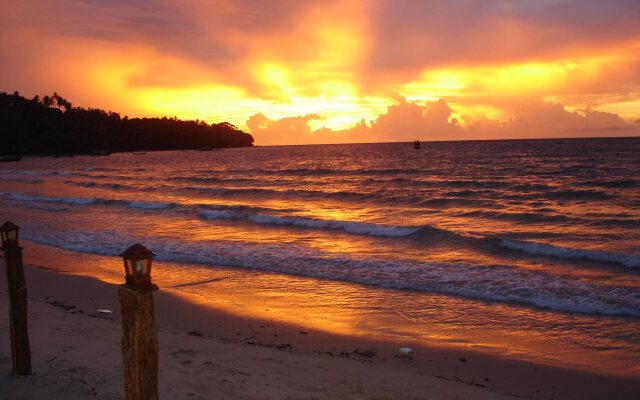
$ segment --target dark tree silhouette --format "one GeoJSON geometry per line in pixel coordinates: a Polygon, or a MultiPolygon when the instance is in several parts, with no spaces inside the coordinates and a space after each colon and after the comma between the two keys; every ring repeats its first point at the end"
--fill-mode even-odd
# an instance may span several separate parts
{"type": "Polygon", "coordinates": [[[44,106],[49,107],[52,105],[52,100],[50,96],[46,95],[43,98],[42,103],[44,106]]]}
{"type": "Polygon", "coordinates": [[[215,148],[253,146],[253,137],[227,122],[209,124],[204,121],[183,121],[176,118],[134,118],[122,117],[117,113],[99,109],[75,107],[56,92],[51,96],[36,96],[32,99],[23,98],[17,91],[12,94],[0,92],[0,154],[32,154],[79,153],[155,150],[180,150],[207,147],[215,148]]]}

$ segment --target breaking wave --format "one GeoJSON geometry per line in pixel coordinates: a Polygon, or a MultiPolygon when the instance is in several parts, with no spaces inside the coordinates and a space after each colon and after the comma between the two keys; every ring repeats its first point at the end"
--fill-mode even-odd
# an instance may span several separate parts
{"type": "MultiPolygon", "coordinates": [[[[413,226],[381,224],[368,222],[314,218],[293,214],[297,210],[283,209],[272,209],[260,207],[201,204],[185,204],[162,201],[149,201],[122,199],[57,197],[32,196],[20,194],[0,193],[9,200],[23,202],[27,207],[36,208],[38,203],[78,206],[99,205],[125,207],[131,209],[147,211],[178,210],[185,213],[195,213],[198,217],[208,220],[233,220],[267,226],[282,226],[320,230],[337,230],[356,235],[395,238],[410,238],[414,240],[428,240],[431,244],[440,241],[455,242],[459,245],[467,247],[471,246],[484,251],[493,251],[497,246],[533,255],[542,255],[555,258],[599,261],[618,264],[630,268],[640,268],[640,257],[631,255],[602,251],[569,248],[548,244],[515,240],[504,237],[495,236],[475,237],[430,225],[417,225],[413,226]]],[[[535,213],[525,213],[503,214],[487,210],[464,213],[464,216],[490,216],[520,221],[539,222],[559,222],[572,221],[568,217],[535,213]]],[[[67,208],[48,207],[47,211],[67,211],[67,208]]]]}
{"type": "MultiPolygon", "coordinates": [[[[185,242],[147,238],[144,244],[157,254],[157,259],[165,261],[266,270],[280,273],[349,282],[394,289],[446,294],[488,301],[515,303],[528,306],[558,311],[598,315],[615,315],[640,316],[640,298],[635,287],[611,287],[579,281],[567,277],[552,275],[539,271],[524,270],[508,265],[474,265],[463,263],[433,263],[399,259],[371,258],[355,258],[292,245],[260,245],[221,241],[211,242],[185,242]]],[[[23,236],[32,241],[78,252],[116,256],[129,244],[146,238],[117,236],[111,232],[66,232],[64,239],[59,236],[31,230],[23,236]]]]}
{"type": "Polygon", "coordinates": [[[225,219],[244,220],[258,224],[275,225],[283,225],[316,229],[333,229],[342,230],[346,232],[361,235],[396,237],[410,236],[420,231],[421,227],[388,226],[369,223],[334,220],[326,220],[303,217],[267,215],[225,210],[205,210],[198,213],[199,216],[206,219],[225,219]]]}
{"type": "Polygon", "coordinates": [[[499,244],[506,248],[522,251],[529,254],[550,256],[559,258],[580,259],[587,259],[597,261],[601,261],[620,264],[629,268],[636,268],[640,267],[640,257],[602,251],[592,250],[577,249],[557,246],[548,244],[502,239],[499,244]]]}
{"type": "Polygon", "coordinates": [[[78,198],[56,197],[32,196],[17,194],[5,194],[8,199],[15,201],[34,203],[56,203],[61,204],[82,206],[98,204],[107,205],[123,205],[130,208],[146,210],[162,210],[172,208],[177,204],[170,202],[136,201],[132,200],[103,199],[101,198],[78,198]]]}

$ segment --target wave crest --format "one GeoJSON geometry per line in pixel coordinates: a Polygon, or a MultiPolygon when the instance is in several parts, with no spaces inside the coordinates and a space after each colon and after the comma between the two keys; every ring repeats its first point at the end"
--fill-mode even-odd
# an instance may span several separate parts
{"type": "Polygon", "coordinates": [[[326,220],[295,216],[282,216],[263,214],[258,214],[226,210],[205,210],[199,212],[198,215],[206,219],[224,219],[245,220],[256,224],[275,225],[283,225],[316,229],[331,229],[342,230],[346,232],[361,235],[392,237],[403,237],[412,235],[420,231],[421,227],[391,226],[360,222],[333,220],[326,220]]]}
{"type": "Polygon", "coordinates": [[[587,259],[597,261],[601,261],[620,264],[630,268],[636,268],[640,267],[640,257],[602,251],[592,250],[577,249],[557,246],[548,244],[502,239],[500,242],[500,246],[514,250],[517,250],[536,255],[542,255],[562,258],[579,259],[587,259]]]}
{"type": "MultiPolygon", "coordinates": [[[[402,290],[413,290],[430,293],[438,293],[488,301],[522,305],[551,310],[597,315],[624,315],[636,317],[640,316],[640,299],[637,295],[637,289],[632,287],[614,287],[578,281],[567,277],[551,275],[542,271],[523,270],[509,265],[473,265],[465,263],[435,263],[401,259],[375,258],[354,258],[293,245],[261,245],[219,241],[184,242],[176,240],[154,239],[151,243],[147,237],[146,245],[156,253],[158,260],[196,264],[266,270],[280,273],[349,282],[402,290]]],[[[117,236],[112,232],[68,232],[63,239],[58,236],[32,230],[28,230],[24,238],[40,243],[78,252],[115,256],[130,243],[142,240],[142,238],[117,236]]]]}

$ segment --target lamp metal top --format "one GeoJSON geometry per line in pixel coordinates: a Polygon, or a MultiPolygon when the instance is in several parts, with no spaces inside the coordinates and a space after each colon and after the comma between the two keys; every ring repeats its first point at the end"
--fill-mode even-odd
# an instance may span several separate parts
{"type": "Polygon", "coordinates": [[[126,259],[135,260],[145,259],[150,258],[155,256],[155,254],[142,245],[137,243],[130,247],[120,254],[120,256],[126,259]]]}
{"type": "Polygon", "coordinates": [[[3,225],[0,226],[0,231],[16,231],[20,229],[19,227],[10,221],[6,221],[3,225]]]}

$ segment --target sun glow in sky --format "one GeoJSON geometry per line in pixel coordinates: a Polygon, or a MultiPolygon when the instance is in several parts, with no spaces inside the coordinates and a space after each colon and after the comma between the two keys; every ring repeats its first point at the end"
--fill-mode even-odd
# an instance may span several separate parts
{"type": "Polygon", "coordinates": [[[7,0],[0,3],[0,90],[31,95],[58,92],[78,106],[105,108],[131,116],[171,116],[215,122],[228,121],[254,134],[257,144],[280,144],[455,139],[640,135],[640,1],[552,0],[531,2],[520,0],[485,1],[459,0],[404,1],[380,0],[269,1],[227,0],[212,2],[201,0],[63,0],[56,2],[40,0],[7,0]]]}

